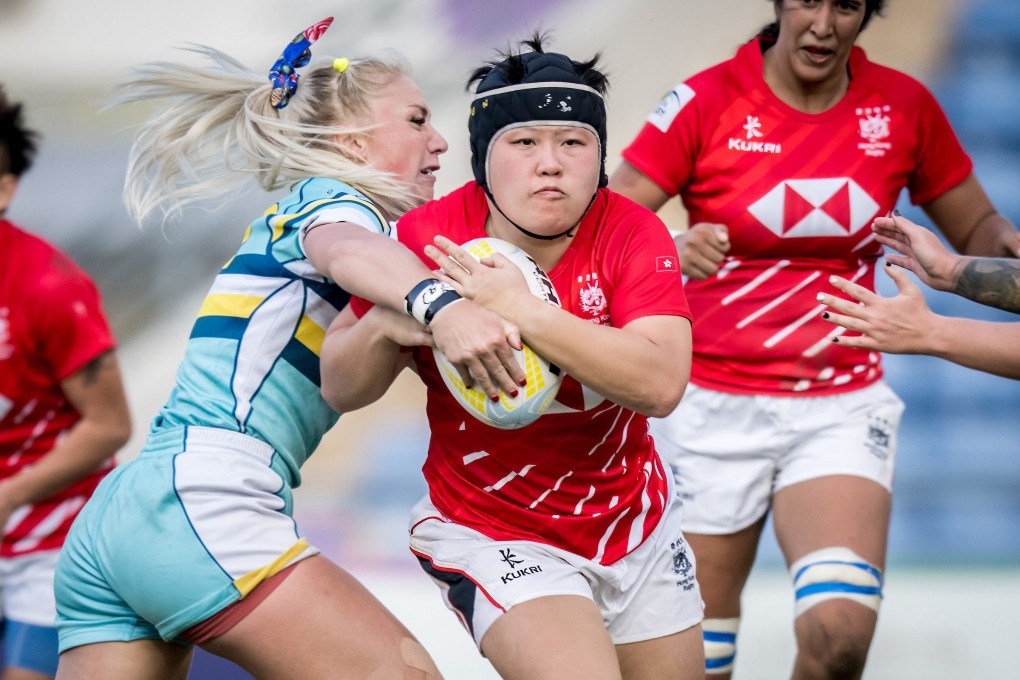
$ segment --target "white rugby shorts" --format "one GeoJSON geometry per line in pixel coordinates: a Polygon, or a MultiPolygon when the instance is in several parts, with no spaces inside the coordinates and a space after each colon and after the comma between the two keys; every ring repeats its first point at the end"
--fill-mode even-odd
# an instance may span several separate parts
{"type": "Polygon", "coordinates": [[[56,609],[54,591],[54,576],[59,550],[47,551],[0,559],[0,600],[3,619],[50,628],[55,628],[56,609]]]}
{"type": "Polygon", "coordinates": [[[616,645],[647,640],[677,633],[697,624],[703,619],[703,605],[695,576],[696,560],[680,529],[683,510],[681,504],[673,501],[652,535],[634,551],[611,565],[603,565],[547,544],[530,541],[497,541],[443,517],[426,496],[412,511],[410,545],[425,570],[443,592],[445,603],[460,619],[479,646],[487,630],[499,616],[516,604],[544,596],[579,595],[594,601],[601,611],[606,628],[616,645]]]}
{"type": "Polygon", "coordinates": [[[671,415],[661,419],[649,419],[651,433],[663,460],[672,467],[679,497],[684,505],[683,530],[692,533],[721,535],[734,533],[753,524],[768,511],[774,493],[792,484],[829,475],[852,475],[871,479],[891,491],[898,429],[904,406],[902,400],[881,380],[861,390],[820,397],[786,397],[730,394],[689,385],[681,402],[671,415]]]}

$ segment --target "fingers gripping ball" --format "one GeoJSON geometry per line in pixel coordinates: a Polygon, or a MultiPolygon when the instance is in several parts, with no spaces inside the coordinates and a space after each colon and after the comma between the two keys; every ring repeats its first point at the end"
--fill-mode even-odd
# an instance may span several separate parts
{"type": "MultiPolygon", "coordinates": [[[[491,401],[484,392],[466,386],[455,367],[438,349],[433,352],[440,374],[454,398],[475,418],[486,424],[499,429],[517,429],[532,423],[544,413],[557,394],[562,378],[561,370],[524,344],[522,351],[513,351],[526,376],[526,383],[515,398],[501,391],[498,403],[491,401]]],[[[493,238],[479,238],[467,242],[461,246],[478,260],[500,253],[521,270],[532,294],[557,307],[561,306],[555,290],[549,277],[527,253],[511,243],[493,238]]]]}

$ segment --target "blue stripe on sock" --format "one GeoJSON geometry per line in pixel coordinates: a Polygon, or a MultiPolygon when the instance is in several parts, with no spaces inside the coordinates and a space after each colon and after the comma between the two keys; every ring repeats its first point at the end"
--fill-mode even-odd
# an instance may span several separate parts
{"type": "Polygon", "coordinates": [[[845,593],[865,595],[881,595],[881,588],[872,586],[863,586],[848,584],[840,582],[822,582],[804,586],[796,590],[796,598],[799,599],[816,594],[829,592],[838,593],[845,593]]]}

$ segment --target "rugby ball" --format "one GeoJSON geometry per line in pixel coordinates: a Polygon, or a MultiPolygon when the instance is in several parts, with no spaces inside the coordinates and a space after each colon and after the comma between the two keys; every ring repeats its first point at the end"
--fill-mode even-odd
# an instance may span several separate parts
{"type": "MultiPolygon", "coordinates": [[[[494,403],[480,390],[467,387],[452,363],[437,348],[433,353],[441,377],[454,398],[467,412],[485,424],[501,429],[517,429],[532,423],[547,410],[557,393],[562,380],[562,371],[525,345],[521,351],[514,350],[515,357],[525,373],[527,384],[519,389],[516,398],[501,391],[499,401],[494,403]]],[[[500,253],[521,270],[532,294],[557,307],[561,306],[553,284],[546,273],[525,251],[506,241],[487,237],[468,241],[461,246],[477,260],[500,253]]]]}

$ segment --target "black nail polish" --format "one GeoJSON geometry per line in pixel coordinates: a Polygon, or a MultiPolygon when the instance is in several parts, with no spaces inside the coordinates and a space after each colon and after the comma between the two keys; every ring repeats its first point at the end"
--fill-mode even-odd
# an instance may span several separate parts
{"type": "Polygon", "coordinates": [[[893,215],[898,217],[902,215],[898,209],[894,209],[893,211],[893,215]]]}
{"type": "Polygon", "coordinates": [[[828,319],[830,315],[829,314],[828,312],[824,312],[822,315],[823,320],[824,319],[828,319]]]}

